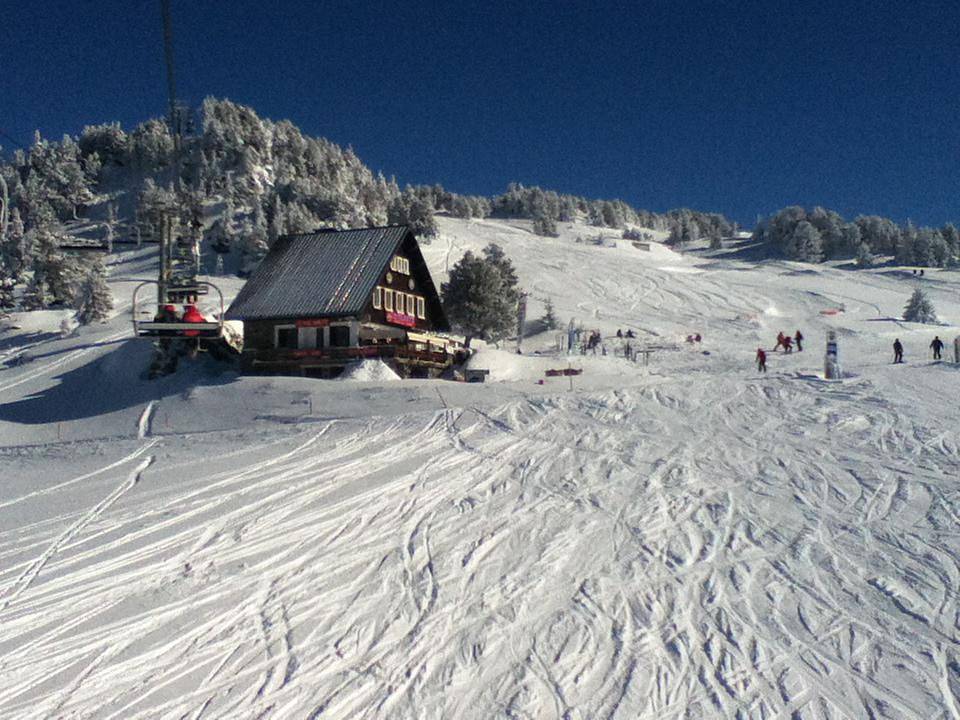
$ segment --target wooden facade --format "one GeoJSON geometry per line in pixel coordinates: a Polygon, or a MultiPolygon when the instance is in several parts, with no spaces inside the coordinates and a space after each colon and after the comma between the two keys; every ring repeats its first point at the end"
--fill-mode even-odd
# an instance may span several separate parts
{"type": "MultiPolygon", "coordinates": [[[[261,317],[271,309],[259,303],[258,317],[244,317],[244,346],[242,365],[244,372],[329,377],[337,374],[348,364],[361,359],[378,358],[388,363],[402,376],[425,377],[435,376],[451,365],[458,356],[459,344],[436,333],[449,328],[433,281],[413,234],[404,228],[388,251],[367,257],[362,254],[344,261],[343,280],[337,287],[339,292],[348,294],[357,288],[343,286],[348,280],[348,270],[359,262],[378,263],[378,267],[369,267],[351,281],[364,284],[365,297],[356,299],[347,312],[297,312],[261,317]]],[[[298,269],[298,282],[310,283],[310,267],[298,269]]],[[[305,241],[322,243],[336,233],[328,233],[305,241]]],[[[259,281],[257,292],[269,293],[274,289],[259,281]]],[[[322,269],[327,273],[337,270],[328,266],[322,269]]],[[[358,243],[365,241],[357,230],[358,243]]]]}

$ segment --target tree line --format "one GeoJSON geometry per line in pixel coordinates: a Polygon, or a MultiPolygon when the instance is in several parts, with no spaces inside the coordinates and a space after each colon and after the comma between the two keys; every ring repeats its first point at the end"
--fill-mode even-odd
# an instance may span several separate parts
{"type": "Polygon", "coordinates": [[[917,227],[910,222],[900,225],[887,218],[870,215],[861,215],[849,222],[835,211],[817,207],[809,211],[799,206],[792,206],[783,209],[758,223],[753,233],[753,240],[768,246],[772,251],[790,259],[816,263],[827,260],[853,258],[859,266],[866,267],[873,265],[879,256],[889,256],[898,265],[930,267],[945,267],[955,265],[960,259],[960,234],[955,226],[949,223],[940,228],[917,227]]]}
{"type": "Polygon", "coordinates": [[[102,256],[64,252],[72,235],[92,232],[110,245],[115,240],[148,240],[155,236],[159,211],[172,206],[179,211],[183,232],[198,234],[204,248],[217,253],[210,265],[249,274],[279,235],[328,227],[341,228],[398,223],[409,224],[422,239],[437,235],[436,213],[463,218],[524,218],[532,220],[534,231],[545,236],[557,235],[557,223],[581,220],[599,227],[626,228],[636,226],[667,231],[679,241],[723,235],[731,226],[722,216],[680,210],[659,214],[637,209],[620,200],[593,200],[512,182],[504,193],[490,197],[452,193],[439,185],[398,186],[396,179],[373,173],[352,151],[322,138],[306,136],[293,123],[260,118],[251,108],[226,100],[207,98],[200,107],[195,131],[182,138],[179,150],[166,122],[152,118],[127,131],[117,122],[84,127],[79,136],[52,141],[37,134],[31,147],[14,151],[0,167],[9,195],[9,220],[0,231],[0,306],[10,308],[17,302],[22,308],[77,307],[95,285],[99,299],[104,297],[102,256]]]}

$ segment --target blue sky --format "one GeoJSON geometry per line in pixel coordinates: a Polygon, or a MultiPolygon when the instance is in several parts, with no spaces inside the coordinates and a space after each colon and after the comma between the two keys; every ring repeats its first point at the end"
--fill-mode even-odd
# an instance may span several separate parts
{"type": "MultiPolygon", "coordinates": [[[[248,104],[264,117],[292,120],[306,132],[351,146],[366,163],[403,183],[438,183],[461,193],[493,194],[513,180],[592,197],[619,198],[654,211],[683,206],[724,213],[745,224],[788,204],[823,205],[847,214],[874,213],[928,225],[960,220],[960,71],[960,4],[942,2],[629,2],[367,2],[263,2],[259,0],[172,0],[179,96],[196,106],[208,94],[248,104]]],[[[84,125],[118,119],[126,126],[165,112],[166,103],[158,0],[51,0],[33,3],[4,3],[0,39],[4,60],[0,81],[0,145],[29,144],[35,128],[47,136],[78,133],[84,125]]]]}

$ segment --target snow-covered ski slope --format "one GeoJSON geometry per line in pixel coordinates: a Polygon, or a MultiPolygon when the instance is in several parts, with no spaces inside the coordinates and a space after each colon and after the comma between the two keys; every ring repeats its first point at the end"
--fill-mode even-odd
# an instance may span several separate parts
{"type": "MultiPolygon", "coordinates": [[[[522,222],[441,220],[442,236],[424,249],[438,280],[464,251],[498,241],[515,262],[535,320],[548,296],[565,324],[571,316],[609,336],[630,326],[655,350],[647,367],[610,356],[570,358],[585,374],[537,383],[546,368],[566,367],[569,359],[528,355],[555,342],[554,332],[526,340],[527,355],[482,350],[474,364],[492,369],[491,383],[317,381],[292,378],[239,378],[202,363],[155,383],[138,379],[150,350],[127,338],[127,317],[61,340],[54,315],[19,318],[22,329],[0,334],[0,652],[0,718],[960,718],[960,409],[960,368],[927,359],[933,334],[952,342],[960,324],[960,274],[929,270],[922,281],[947,327],[920,327],[896,321],[916,281],[907,270],[858,271],[653,250],[576,244],[596,229],[564,226],[560,239],[536,238],[522,222]],[[806,337],[804,353],[770,355],[768,376],[754,371],[755,348],[799,327],[806,337]],[[826,330],[838,331],[845,380],[825,383],[820,375],[826,330]],[[890,366],[893,337],[905,343],[907,365],[890,366]],[[682,341],[695,331],[704,337],[700,349],[682,341]]],[[[111,268],[121,309],[134,278],[149,272],[149,258],[130,254],[111,268]]]]}

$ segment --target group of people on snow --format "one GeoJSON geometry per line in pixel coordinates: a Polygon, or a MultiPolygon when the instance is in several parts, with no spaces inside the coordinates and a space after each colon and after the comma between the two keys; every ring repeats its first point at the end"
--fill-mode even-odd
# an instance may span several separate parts
{"type": "MultiPolygon", "coordinates": [[[[804,337],[799,328],[792,337],[780,331],[777,336],[775,346],[771,352],[775,352],[782,348],[785,354],[792,353],[794,345],[799,353],[803,350],[802,344],[804,337]]],[[[767,372],[767,352],[762,348],[757,348],[756,359],[758,371],[763,372],[767,372]]]]}
{"type": "Polygon", "coordinates": [[[802,346],[803,336],[800,330],[798,329],[793,337],[784,334],[782,331],[778,333],[776,345],[773,350],[775,352],[782,347],[785,353],[790,353],[793,351],[794,343],[798,352],[802,351],[802,346]]]}
{"type": "MultiPolygon", "coordinates": [[[[942,352],[945,346],[939,336],[935,336],[929,347],[932,351],[934,360],[942,360],[942,352]]],[[[899,364],[904,363],[903,356],[903,346],[898,337],[893,344],[894,357],[893,364],[899,364]]]]}

